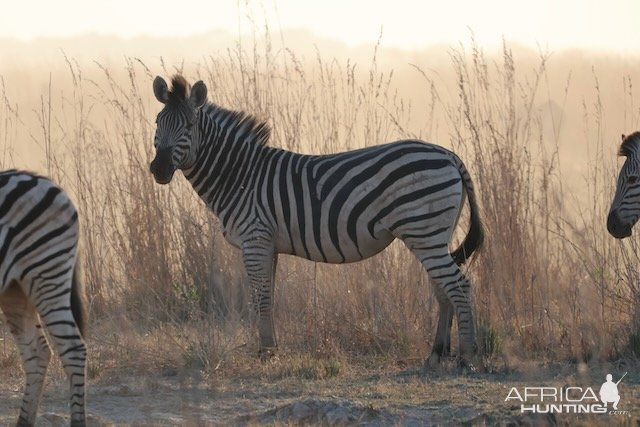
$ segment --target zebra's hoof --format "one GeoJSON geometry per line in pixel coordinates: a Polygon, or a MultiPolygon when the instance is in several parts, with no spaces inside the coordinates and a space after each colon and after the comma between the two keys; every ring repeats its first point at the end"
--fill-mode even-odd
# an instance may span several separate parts
{"type": "Polygon", "coordinates": [[[258,357],[259,357],[261,361],[266,362],[272,360],[276,357],[276,352],[277,348],[261,348],[258,353],[258,357]]]}

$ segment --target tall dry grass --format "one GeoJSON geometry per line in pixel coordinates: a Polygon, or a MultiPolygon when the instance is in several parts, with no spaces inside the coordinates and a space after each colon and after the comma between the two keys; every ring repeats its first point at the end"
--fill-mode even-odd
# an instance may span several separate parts
{"type": "MultiPolygon", "coordinates": [[[[640,320],[637,240],[621,244],[608,237],[604,225],[615,172],[612,146],[607,142],[600,88],[596,84],[583,98],[581,132],[567,132],[564,112],[572,85],[571,75],[550,74],[551,55],[542,54],[522,67],[506,44],[499,55],[486,55],[473,40],[450,51],[449,88],[442,77],[419,65],[397,64],[402,76],[412,72],[416,79],[408,95],[390,68],[379,63],[377,46],[368,65],[333,59],[318,52],[311,59],[273,44],[267,32],[266,42],[239,43],[222,54],[207,56],[195,63],[171,65],[128,57],[116,65],[83,64],[64,56],[64,68],[47,74],[30,122],[5,93],[0,108],[1,161],[3,168],[22,165],[11,142],[31,139],[41,160],[39,168],[66,187],[82,213],[82,267],[92,312],[93,373],[98,376],[103,368],[178,365],[219,369],[221,362],[255,350],[254,330],[238,252],[223,240],[215,220],[181,176],[165,187],[155,184],[147,168],[151,160],[155,113],[160,109],[150,93],[154,74],[184,73],[190,80],[205,79],[212,101],[229,108],[245,110],[269,121],[273,128],[272,145],[309,153],[329,153],[412,136],[452,147],[466,163],[476,183],[487,233],[485,249],[467,270],[473,284],[481,343],[487,356],[509,360],[514,357],[550,360],[619,358],[640,352],[640,320]],[[565,134],[583,134],[589,151],[583,177],[567,179],[560,160],[565,134]]],[[[392,359],[422,357],[430,347],[436,323],[437,304],[421,265],[397,242],[375,259],[344,266],[316,264],[292,257],[281,257],[277,275],[276,322],[283,353],[323,355],[341,360],[353,355],[374,355],[392,359]]],[[[630,76],[622,90],[625,100],[625,125],[637,126],[639,113],[634,103],[630,76]]]]}

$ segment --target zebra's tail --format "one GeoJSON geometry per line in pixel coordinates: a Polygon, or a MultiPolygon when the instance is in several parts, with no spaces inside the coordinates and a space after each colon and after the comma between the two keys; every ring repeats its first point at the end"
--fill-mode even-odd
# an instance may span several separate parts
{"type": "Polygon", "coordinates": [[[473,253],[481,248],[484,240],[484,232],[482,223],[479,214],[479,208],[477,203],[472,180],[466,168],[460,159],[455,156],[456,163],[460,172],[464,187],[469,201],[470,211],[470,228],[466,236],[460,246],[450,254],[458,265],[462,265],[471,257],[473,253]]]}
{"type": "Polygon", "coordinates": [[[71,311],[77,326],[82,336],[85,337],[87,319],[86,304],[86,300],[82,285],[80,281],[78,260],[76,260],[73,273],[70,297],[70,303],[71,311]]]}

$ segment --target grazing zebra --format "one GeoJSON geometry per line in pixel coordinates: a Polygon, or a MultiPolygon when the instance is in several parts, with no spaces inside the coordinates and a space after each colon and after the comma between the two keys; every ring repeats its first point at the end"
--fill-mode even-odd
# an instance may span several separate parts
{"type": "Polygon", "coordinates": [[[622,141],[619,151],[619,155],[626,157],[626,159],[619,174],[615,196],[612,202],[607,221],[607,228],[610,234],[614,237],[620,239],[628,237],[632,234],[632,228],[640,217],[640,132],[635,132],[628,136],[622,135],[622,141]]]}
{"type": "Polygon", "coordinates": [[[412,139],[331,155],[304,155],[267,146],[270,130],[267,125],[244,113],[227,110],[207,101],[207,87],[200,80],[191,89],[182,76],[172,78],[171,91],[162,77],[156,77],[153,86],[155,97],[165,106],[157,115],[155,141],[156,155],[149,168],[157,183],[167,184],[179,168],[206,204],[220,218],[224,235],[231,244],[241,249],[245,268],[252,288],[253,303],[257,310],[261,355],[269,355],[277,346],[272,314],[274,279],[278,253],[291,254],[318,262],[343,263],[359,261],[372,256],[386,248],[395,238],[400,238],[420,261],[434,283],[440,312],[434,347],[427,361],[429,365],[437,364],[442,356],[449,353],[451,323],[455,311],[458,324],[461,362],[467,364],[477,351],[469,282],[457,267],[482,244],[483,234],[471,178],[461,160],[453,153],[441,147],[412,139]],[[460,247],[451,254],[448,246],[467,193],[471,211],[470,231],[460,247]]]}
{"type": "Polygon", "coordinates": [[[26,385],[17,426],[33,426],[35,422],[51,351],[42,329],[46,330],[61,360],[70,384],[71,426],[85,426],[84,386],[86,350],[82,335],[85,318],[83,306],[83,293],[76,276],[76,264],[79,233],[79,224],[77,211],[65,193],[48,179],[25,172],[10,170],[0,174],[0,306],[17,344],[26,377],[26,385]]]}

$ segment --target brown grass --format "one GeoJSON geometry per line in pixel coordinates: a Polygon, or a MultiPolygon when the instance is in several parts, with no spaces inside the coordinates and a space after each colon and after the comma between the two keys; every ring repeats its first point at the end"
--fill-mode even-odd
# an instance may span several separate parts
{"type": "MultiPolygon", "coordinates": [[[[271,144],[302,152],[327,153],[381,143],[398,138],[417,137],[451,147],[466,161],[477,186],[488,235],[484,251],[467,270],[473,282],[481,344],[493,362],[508,365],[515,359],[555,360],[614,360],[640,353],[640,301],[638,240],[620,243],[607,236],[604,224],[614,182],[616,149],[611,136],[637,128],[640,112],[634,104],[631,73],[616,76],[624,85],[607,85],[605,98],[597,70],[571,70],[572,52],[563,56],[523,53],[523,66],[506,44],[499,54],[485,54],[473,40],[450,51],[449,64],[435,71],[419,59],[415,64],[381,62],[377,46],[368,65],[332,58],[318,52],[310,59],[274,44],[267,33],[267,41],[236,45],[227,51],[175,66],[156,59],[127,58],[110,64],[79,62],[60,53],[63,66],[34,74],[39,92],[16,103],[4,89],[27,84],[14,72],[0,82],[0,164],[4,167],[29,167],[50,175],[68,190],[80,210],[83,225],[82,266],[92,311],[90,375],[95,378],[119,368],[140,370],[195,367],[211,374],[243,360],[250,364],[257,346],[238,252],[223,240],[215,220],[180,176],[168,188],[155,184],[148,170],[157,105],[150,92],[153,76],[181,71],[191,80],[204,79],[214,102],[268,119],[274,130],[271,144]],[[625,100],[622,106],[609,101],[610,90],[625,100]]],[[[424,272],[406,249],[398,244],[371,260],[345,266],[322,265],[291,257],[281,257],[277,276],[276,319],[282,353],[288,355],[279,375],[323,378],[341,374],[354,357],[364,355],[383,361],[417,361],[427,353],[434,335],[437,306],[424,272]]],[[[0,344],[0,365],[17,362],[11,351],[0,344]]],[[[608,60],[596,57],[593,62],[605,66],[608,60]]]]}

